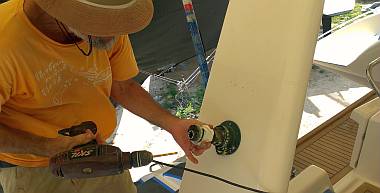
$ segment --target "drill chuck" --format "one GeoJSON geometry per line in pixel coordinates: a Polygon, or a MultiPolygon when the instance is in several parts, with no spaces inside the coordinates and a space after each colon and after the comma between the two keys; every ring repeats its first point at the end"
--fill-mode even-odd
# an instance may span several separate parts
{"type": "MultiPolygon", "coordinates": [[[[130,162],[130,166],[134,168],[139,167],[145,166],[149,164],[153,161],[153,156],[151,152],[145,151],[136,151],[131,153],[130,152],[129,158],[130,162]]],[[[124,156],[125,158],[129,156],[124,156]]]]}

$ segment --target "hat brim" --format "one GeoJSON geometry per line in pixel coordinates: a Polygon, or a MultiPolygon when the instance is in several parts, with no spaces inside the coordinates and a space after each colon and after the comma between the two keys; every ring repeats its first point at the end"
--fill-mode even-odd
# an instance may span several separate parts
{"type": "Polygon", "coordinates": [[[145,28],[150,22],[153,16],[153,5],[152,0],[133,0],[126,4],[122,5],[100,5],[81,0],[35,0],[40,7],[50,15],[65,24],[78,31],[87,35],[102,36],[111,36],[135,33],[145,28]]]}

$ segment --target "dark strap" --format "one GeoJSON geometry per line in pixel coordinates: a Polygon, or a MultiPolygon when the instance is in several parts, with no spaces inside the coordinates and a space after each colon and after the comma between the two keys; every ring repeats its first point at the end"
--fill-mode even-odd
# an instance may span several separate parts
{"type": "Polygon", "coordinates": [[[3,161],[0,160],[0,168],[6,168],[15,167],[16,165],[11,164],[7,162],[3,161]]]}

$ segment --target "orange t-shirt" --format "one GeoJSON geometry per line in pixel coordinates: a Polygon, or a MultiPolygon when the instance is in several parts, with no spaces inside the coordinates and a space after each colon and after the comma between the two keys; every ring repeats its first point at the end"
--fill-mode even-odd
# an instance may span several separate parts
{"type": "MultiPolygon", "coordinates": [[[[115,110],[109,99],[112,84],[112,80],[127,80],[138,74],[138,70],[130,42],[127,36],[121,36],[110,51],[94,49],[91,55],[87,57],[83,55],[75,45],[60,44],[48,38],[32,25],[23,11],[23,0],[12,0],[0,5],[0,112],[0,123],[14,129],[22,130],[36,135],[53,138],[58,136],[57,131],[63,128],[67,128],[85,121],[92,121],[96,123],[102,140],[108,138],[112,133],[116,124],[115,110]]],[[[48,166],[48,158],[32,155],[0,153],[0,159],[13,164],[28,167],[48,166]]],[[[84,41],[78,44],[83,50],[88,50],[88,44],[84,41]]]]}

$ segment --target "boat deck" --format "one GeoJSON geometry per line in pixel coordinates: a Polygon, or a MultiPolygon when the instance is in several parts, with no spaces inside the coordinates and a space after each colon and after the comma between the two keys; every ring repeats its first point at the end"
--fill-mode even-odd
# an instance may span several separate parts
{"type": "Polygon", "coordinates": [[[325,170],[328,174],[331,180],[333,185],[349,172],[351,171],[350,162],[357,131],[358,129],[358,125],[354,120],[350,119],[351,112],[357,107],[371,100],[376,96],[374,92],[370,92],[359,100],[351,105],[311,132],[300,139],[297,144],[296,152],[294,162],[293,164],[298,173],[311,165],[317,166],[325,170]]]}
{"type": "Polygon", "coordinates": [[[379,193],[380,191],[380,189],[370,184],[366,183],[363,184],[356,189],[353,193],[379,193]]]}

